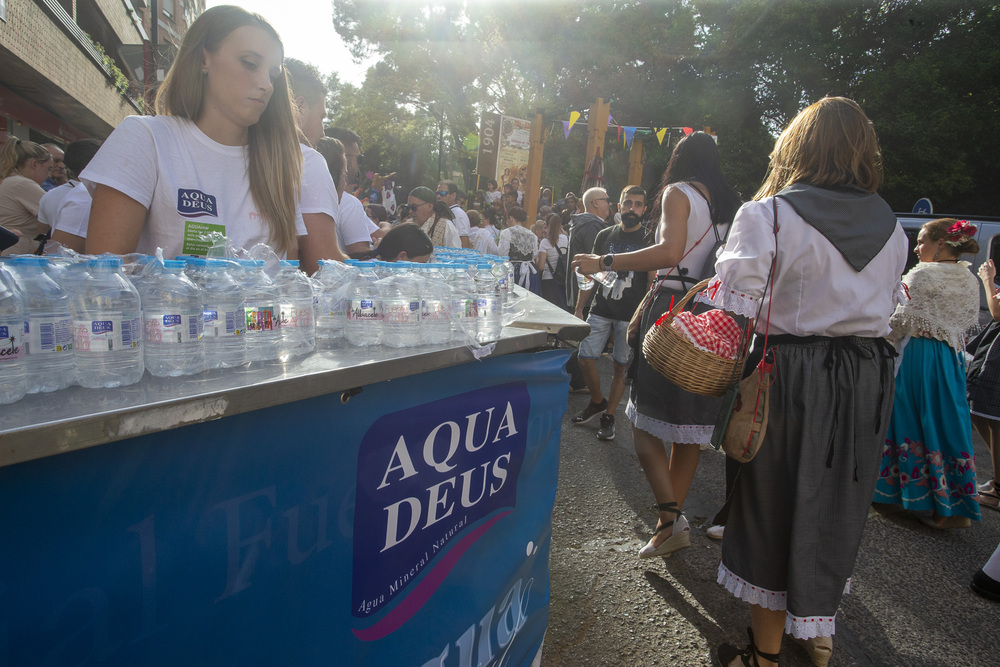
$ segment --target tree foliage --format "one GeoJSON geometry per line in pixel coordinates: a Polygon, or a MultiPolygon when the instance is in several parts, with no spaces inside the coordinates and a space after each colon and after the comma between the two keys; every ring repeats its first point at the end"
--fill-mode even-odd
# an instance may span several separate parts
{"type": "MultiPolygon", "coordinates": [[[[907,210],[918,197],[930,196],[939,209],[982,215],[1000,210],[1000,198],[989,185],[999,155],[996,136],[1000,18],[998,3],[979,0],[692,0],[565,2],[416,2],[340,0],[332,4],[333,25],[357,54],[382,57],[360,90],[338,85],[332,108],[338,124],[351,124],[365,136],[366,153],[402,172],[415,184],[435,181],[439,130],[445,134],[444,172],[461,171],[472,187],[475,156],[462,146],[484,109],[528,119],[541,110],[549,128],[542,179],[560,192],[578,187],[584,166],[585,130],[577,129],[565,141],[560,124],[572,110],[586,110],[597,96],[612,100],[611,115],[621,124],[640,127],[709,126],[718,133],[727,176],[746,197],[755,192],[764,175],[775,135],[801,108],[827,94],[857,98],[872,119],[883,145],[886,196],[895,209],[907,210]]],[[[625,181],[629,154],[611,127],[605,146],[605,165],[613,196],[625,181]]],[[[668,161],[670,148],[646,134],[647,159],[643,185],[652,189],[668,161]]]]}

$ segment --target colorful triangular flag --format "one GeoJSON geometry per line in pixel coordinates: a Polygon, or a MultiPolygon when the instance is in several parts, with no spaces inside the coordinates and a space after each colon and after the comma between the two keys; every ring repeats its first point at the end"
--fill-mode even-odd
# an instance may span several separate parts
{"type": "Polygon", "coordinates": [[[624,130],[626,146],[630,146],[633,140],[635,134],[636,128],[634,127],[625,127],[624,130]]]}
{"type": "Polygon", "coordinates": [[[564,136],[567,140],[572,126],[570,121],[562,121],[562,123],[564,127],[564,136]]]}
{"type": "Polygon", "coordinates": [[[683,127],[682,130],[685,135],[689,135],[693,132],[693,128],[689,127],[683,127]]]}
{"type": "Polygon", "coordinates": [[[572,111],[570,114],[570,119],[566,124],[566,130],[565,130],[567,138],[569,132],[577,121],[580,119],[581,113],[577,111],[572,111]]]}
{"type": "Polygon", "coordinates": [[[655,133],[658,139],[660,145],[662,145],[665,136],[668,128],[658,128],[660,129],[655,129],[655,133]]]}

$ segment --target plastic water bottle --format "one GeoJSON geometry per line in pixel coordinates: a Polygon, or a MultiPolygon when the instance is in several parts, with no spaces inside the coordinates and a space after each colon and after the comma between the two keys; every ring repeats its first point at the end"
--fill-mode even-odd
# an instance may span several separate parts
{"type": "Polygon", "coordinates": [[[476,338],[476,310],[477,306],[476,287],[474,281],[470,275],[466,264],[455,263],[447,265],[447,271],[449,275],[449,282],[452,289],[451,311],[453,339],[459,341],[465,341],[468,336],[476,338]]]}
{"type": "Polygon", "coordinates": [[[113,257],[99,257],[87,261],[87,276],[72,302],[73,322],[73,351],[76,364],[76,382],[86,388],[114,387],[131,385],[139,381],[143,376],[142,314],[139,293],[121,271],[121,259],[113,257]]]}
{"type": "Polygon", "coordinates": [[[481,261],[476,265],[477,271],[474,277],[477,301],[476,318],[476,338],[479,343],[497,340],[500,336],[502,328],[502,301],[492,269],[492,265],[487,261],[481,261]]]}
{"type": "Polygon", "coordinates": [[[493,255],[487,257],[491,264],[491,271],[496,288],[497,295],[500,299],[501,306],[511,301],[509,291],[510,285],[507,268],[504,264],[503,258],[499,256],[493,255]]]}
{"type": "Polygon", "coordinates": [[[450,309],[452,297],[452,290],[445,280],[441,270],[444,265],[436,264],[424,264],[424,277],[422,299],[422,335],[425,342],[431,345],[443,344],[449,342],[452,338],[450,309]]]}
{"type": "Polygon", "coordinates": [[[156,377],[172,377],[195,374],[202,371],[205,366],[202,341],[204,321],[203,294],[184,272],[186,265],[184,261],[167,260],[163,262],[163,269],[157,280],[147,286],[143,295],[143,308],[146,369],[156,377]]]}
{"type": "Polygon", "coordinates": [[[274,280],[279,290],[280,300],[281,333],[282,337],[280,359],[286,360],[294,356],[307,354],[313,351],[316,345],[316,333],[313,304],[313,288],[307,276],[299,269],[299,261],[282,260],[280,270],[274,280]]]}
{"type": "Polygon", "coordinates": [[[382,297],[383,327],[383,343],[389,347],[400,348],[417,347],[421,341],[422,297],[419,279],[406,263],[397,263],[397,272],[378,282],[382,297]]]}
{"type": "Polygon", "coordinates": [[[0,404],[14,403],[22,398],[26,393],[25,372],[26,363],[23,337],[24,311],[22,300],[15,286],[13,276],[0,265],[0,404]]]}
{"type": "Polygon", "coordinates": [[[242,288],[231,275],[231,267],[235,266],[224,260],[208,260],[206,263],[202,289],[203,305],[203,345],[206,368],[227,368],[243,365],[247,360],[246,318],[244,310],[244,294],[242,288]]]}
{"type": "Polygon", "coordinates": [[[371,264],[366,262],[360,262],[356,265],[357,271],[351,282],[347,292],[347,317],[345,325],[345,337],[350,344],[362,347],[378,345],[382,342],[383,321],[381,292],[377,283],[378,279],[371,264]]]}
{"type": "Polygon", "coordinates": [[[20,289],[24,311],[24,337],[26,360],[26,373],[25,380],[27,393],[48,392],[62,389],[71,385],[75,378],[75,365],[72,349],[72,320],[70,300],[67,294],[47,273],[48,260],[43,257],[17,257],[10,262],[16,272],[16,281],[20,289]]]}
{"type": "Polygon", "coordinates": [[[247,361],[265,361],[277,359],[280,354],[281,335],[280,318],[280,297],[277,287],[264,271],[264,260],[241,260],[244,269],[245,291],[245,307],[247,338],[247,361]]]}
{"type": "Polygon", "coordinates": [[[316,297],[316,331],[317,347],[321,349],[335,349],[344,343],[344,332],[347,315],[347,293],[355,271],[342,262],[331,260],[319,260],[320,270],[312,277],[317,286],[316,297]]]}

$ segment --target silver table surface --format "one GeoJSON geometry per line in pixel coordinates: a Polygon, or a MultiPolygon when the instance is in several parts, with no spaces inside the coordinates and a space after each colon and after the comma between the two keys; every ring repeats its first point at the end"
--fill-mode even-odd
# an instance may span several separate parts
{"type": "MultiPolygon", "coordinates": [[[[128,387],[109,389],[87,389],[77,386],[51,393],[30,395],[11,405],[0,406],[0,467],[147,434],[337,392],[342,393],[342,400],[349,399],[349,390],[375,383],[476,361],[471,350],[458,344],[405,349],[344,347],[333,351],[321,351],[285,362],[262,362],[239,368],[209,371],[182,378],[158,378],[146,373],[140,382],[128,387]]],[[[589,330],[587,324],[536,296],[527,293],[523,316],[503,330],[492,354],[503,355],[544,347],[552,336],[565,340],[581,340],[589,330]]]]}

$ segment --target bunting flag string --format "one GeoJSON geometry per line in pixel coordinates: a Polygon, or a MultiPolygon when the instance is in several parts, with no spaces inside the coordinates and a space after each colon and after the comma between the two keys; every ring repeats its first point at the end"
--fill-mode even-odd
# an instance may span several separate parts
{"type": "MultiPolygon", "coordinates": [[[[607,128],[615,127],[617,131],[617,139],[626,148],[630,147],[636,136],[655,136],[659,145],[670,145],[673,132],[675,131],[686,136],[694,132],[694,128],[686,126],[656,127],[623,126],[616,121],[609,112],[607,128]]],[[[564,138],[568,140],[571,131],[577,125],[589,126],[589,114],[579,111],[570,111],[568,120],[562,120],[564,138]]],[[[717,136],[712,135],[714,140],[718,141],[717,136]]]]}

